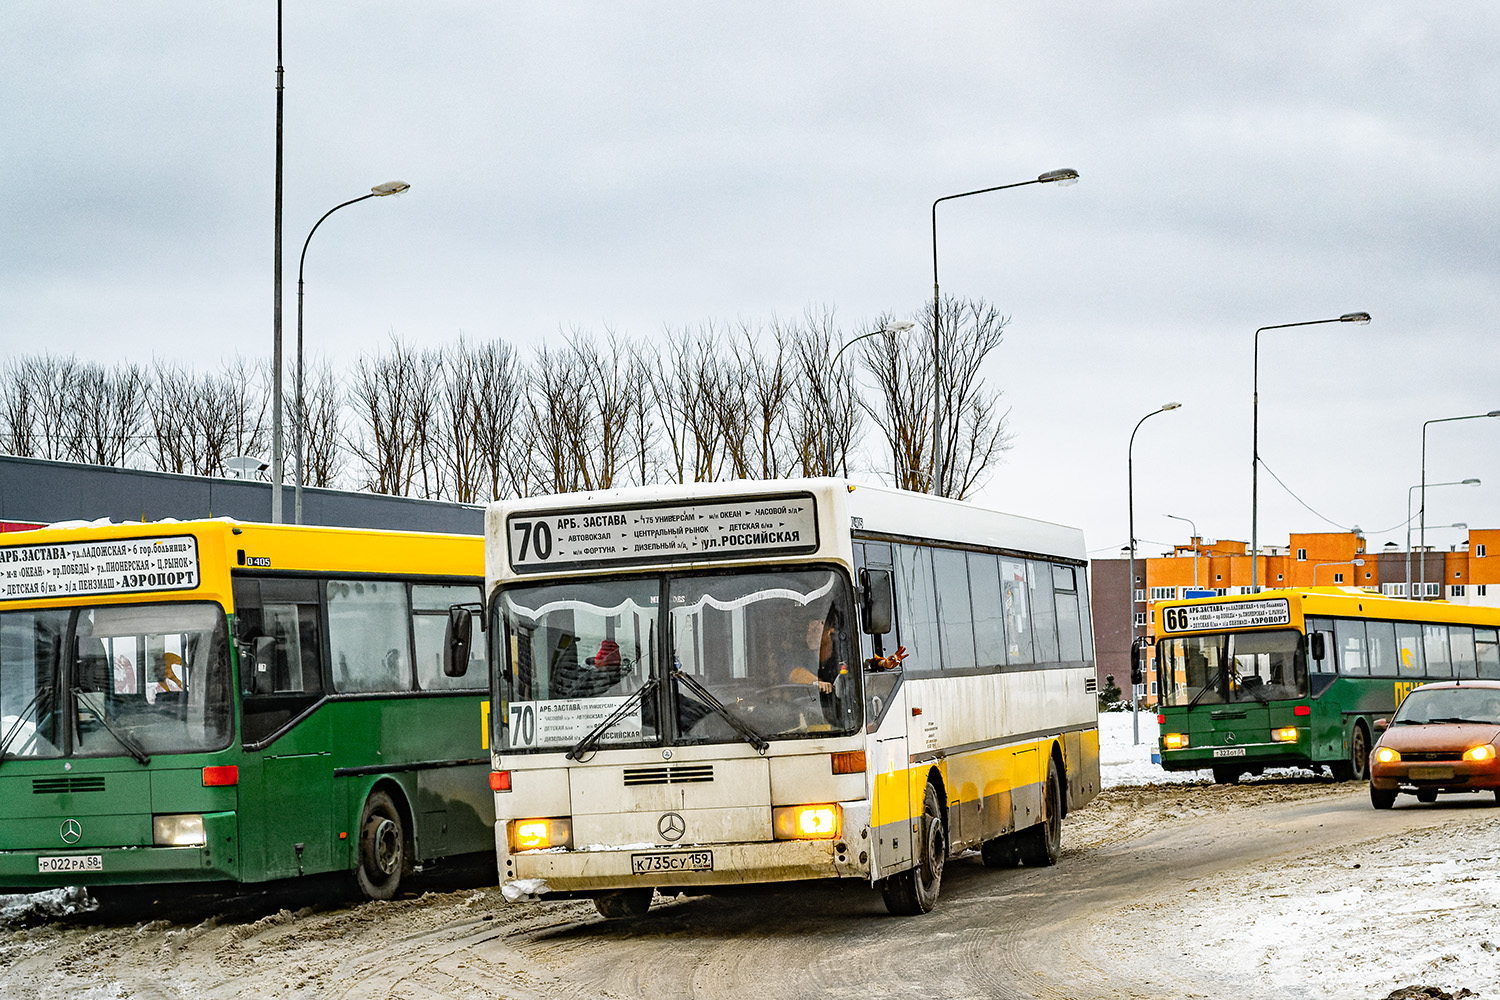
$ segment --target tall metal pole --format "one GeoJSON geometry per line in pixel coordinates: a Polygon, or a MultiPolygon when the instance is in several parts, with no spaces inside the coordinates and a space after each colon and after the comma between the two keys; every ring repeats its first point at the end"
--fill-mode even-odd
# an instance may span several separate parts
{"type": "MultiPolygon", "coordinates": [[[[1414,485],[1408,489],[1408,516],[1406,520],[1406,553],[1404,583],[1408,599],[1414,598],[1413,581],[1411,572],[1412,556],[1411,533],[1411,524],[1414,519],[1412,511],[1412,498],[1415,491],[1419,489],[1419,485],[1414,485]]],[[[1469,478],[1464,480],[1449,482],[1430,484],[1433,488],[1458,485],[1480,485],[1480,478],[1469,478]]]]}
{"type": "MultiPolygon", "coordinates": [[[[1135,584],[1136,542],[1133,519],[1133,444],[1136,433],[1145,421],[1156,414],[1179,408],[1181,404],[1177,402],[1169,402],[1142,417],[1135,426],[1130,437],[1127,452],[1127,486],[1129,541],[1128,607],[1130,647],[1133,656],[1136,641],[1135,604],[1135,584]]],[[[1131,679],[1133,743],[1139,745],[1139,696],[1133,676],[1131,679]]]]}
{"type": "Polygon", "coordinates": [[[276,128],[275,145],[274,240],[273,284],[274,288],[273,325],[273,393],[271,478],[272,488],[271,523],[281,523],[283,519],[282,486],[283,472],[282,435],[283,384],[282,285],[283,175],[283,107],[284,73],[282,62],[282,1],[277,0],[276,128]]]}
{"type": "Polygon", "coordinates": [[[1258,566],[1260,557],[1258,543],[1258,341],[1261,331],[1316,325],[1337,322],[1370,323],[1370,314],[1356,311],[1334,318],[1264,326],[1255,331],[1253,346],[1252,436],[1252,528],[1251,535],[1252,593],[1258,592],[1258,566]]]}
{"type": "MultiPolygon", "coordinates": [[[[1425,530],[1425,460],[1427,428],[1429,424],[1444,422],[1500,417],[1500,410],[1493,410],[1486,413],[1434,419],[1423,422],[1422,430],[1421,469],[1421,493],[1418,517],[1420,526],[1419,545],[1423,550],[1419,566],[1421,590],[1425,592],[1425,567],[1426,563],[1425,530]]],[[[1421,593],[1416,599],[1425,599],[1425,593],[1421,593]]]]}
{"type": "Polygon", "coordinates": [[[1198,563],[1199,549],[1199,536],[1197,532],[1195,524],[1191,519],[1168,514],[1164,516],[1170,519],[1174,519],[1184,521],[1189,524],[1192,532],[1194,551],[1194,588],[1196,591],[1199,587],[1198,563]]]}
{"type": "Polygon", "coordinates": [[[294,524],[302,524],[302,495],[304,478],[303,437],[305,414],[303,389],[304,373],[303,348],[303,302],[305,257],[313,235],[326,219],[341,208],[372,198],[401,193],[411,186],[405,182],[395,181],[375,186],[369,193],[344,202],[327,211],[314,225],[306,238],[299,261],[297,292],[297,325],[296,348],[294,445],[295,457],[294,524]]]}
{"type": "Polygon", "coordinates": [[[940,333],[941,317],[941,303],[938,276],[938,264],[936,218],[937,205],[945,201],[1035,184],[1055,183],[1063,187],[1077,182],[1079,175],[1076,170],[1064,168],[1045,173],[1032,180],[978,189],[942,197],[934,201],[931,212],[934,290],[933,321],[933,470],[928,492],[937,495],[946,495],[943,480],[943,409],[941,343],[940,333]]]}

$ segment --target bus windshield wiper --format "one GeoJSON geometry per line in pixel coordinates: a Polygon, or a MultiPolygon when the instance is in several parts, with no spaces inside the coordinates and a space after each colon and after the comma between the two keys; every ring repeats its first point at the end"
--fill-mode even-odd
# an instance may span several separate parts
{"type": "Polygon", "coordinates": [[[111,725],[100,707],[85,697],[86,692],[80,687],[74,686],[72,690],[73,695],[86,707],[94,713],[95,717],[128,753],[142,765],[149,764],[150,758],[141,745],[131,737],[121,732],[111,725]]]}
{"type": "Polygon", "coordinates": [[[707,705],[725,720],[741,737],[758,751],[764,753],[770,746],[769,742],[745,723],[705,687],[694,678],[679,669],[673,669],[671,676],[684,682],[707,705]]]}
{"type": "Polygon", "coordinates": [[[48,685],[39,688],[31,700],[15,718],[14,722],[10,729],[0,740],[0,763],[2,763],[21,727],[25,722],[27,717],[38,705],[43,697],[51,692],[52,688],[48,685]]]}
{"type": "Polygon", "coordinates": [[[620,706],[573,746],[566,755],[566,760],[580,760],[582,755],[588,752],[599,739],[649,693],[659,684],[656,678],[651,678],[623,702],[620,706]]]}

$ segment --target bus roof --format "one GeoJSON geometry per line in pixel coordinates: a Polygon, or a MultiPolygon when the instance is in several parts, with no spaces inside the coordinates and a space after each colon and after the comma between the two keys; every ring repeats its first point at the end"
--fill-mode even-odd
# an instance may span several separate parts
{"type": "MultiPolygon", "coordinates": [[[[1500,607],[1455,604],[1444,600],[1421,601],[1386,596],[1377,592],[1356,587],[1305,588],[1267,589],[1256,594],[1230,595],[1159,602],[1156,607],[1163,613],[1167,608],[1229,605],[1254,601],[1287,600],[1294,617],[1334,617],[1500,626],[1500,607]]],[[[1185,629],[1173,631],[1203,631],[1212,629],[1185,629]]]]}

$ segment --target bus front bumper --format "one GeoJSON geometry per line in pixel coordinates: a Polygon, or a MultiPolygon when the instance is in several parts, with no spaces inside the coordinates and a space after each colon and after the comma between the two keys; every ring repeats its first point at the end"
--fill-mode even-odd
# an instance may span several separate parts
{"type": "Polygon", "coordinates": [[[240,877],[239,853],[234,848],[235,812],[204,814],[205,844],[189,846],[62,846],[55,849],[0,849],[0,890],[31,892],[65,886],[108,886],[192,882],[234,881],[240,877]]]}
{"type": "Polygon", "coordinates": [[[539,879],[546,883],[546,891],[573,893],[648,886],[660,888],[727,885],[845,877],[870,878],[868,849],[845,840],[808,840],[747,843],[661,846],[644,845],[582,851],[559,849],[515,852],[508,857],[502,878],[504,882],[539,879]]]}
{"type": "Polygon", "coordinates": [[[1309,766],[1306,750],[1295,742],[1277,742],[1228,746],[1207,746],[1178,749],[1159,748],[1160,766],[1167,771],[1205,770],[1217,767],[1239,766],[1247,769],[1268,767],[1309,766]]]}

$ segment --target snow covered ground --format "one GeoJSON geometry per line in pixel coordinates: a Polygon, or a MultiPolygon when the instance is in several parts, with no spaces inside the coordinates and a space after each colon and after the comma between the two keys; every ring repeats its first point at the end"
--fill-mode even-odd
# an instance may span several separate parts
{"type": "MultiPolygon", "coordinates": [[[[1442,799],[1449,822],[1429,830],[1391,835],[1381,832],[1380,815],[1371,809],[1370,839],[1349,843],[1341,852],[1309,855],[1275,871],[1252,872],[1195,888],[1167,904],[1142,902],[1119,934],[1119,947],[1138,948],[1143,937],[1177,953],[1173,958],[1209,973],[1237,968],[1266,995],[1292,999],[1378,1000],[1407,985],[1435,986],[1452,995],[1465,988],[1487,999],[1500,997],[1500,812],[1489,794],[1442,799]]],[[[1103,713],[1100,720],[1101,766],[1105,788],[1174,782],[1211,781],[1209,771],[1168,773],[1150,762],[1158,738],[1155,714],[1139,715],[1139,744],[1134,743],[1131,713],[1103,713]]],[[[1309,775],[1308,771],[1288,769],[1279,775],[1309,775]]],[[[1271,770],[1260,781],[1274,781],[1279,773],[1271,770]]],[[[1416,805],[1404,796],[1397,808],[1416,805]]]]}

